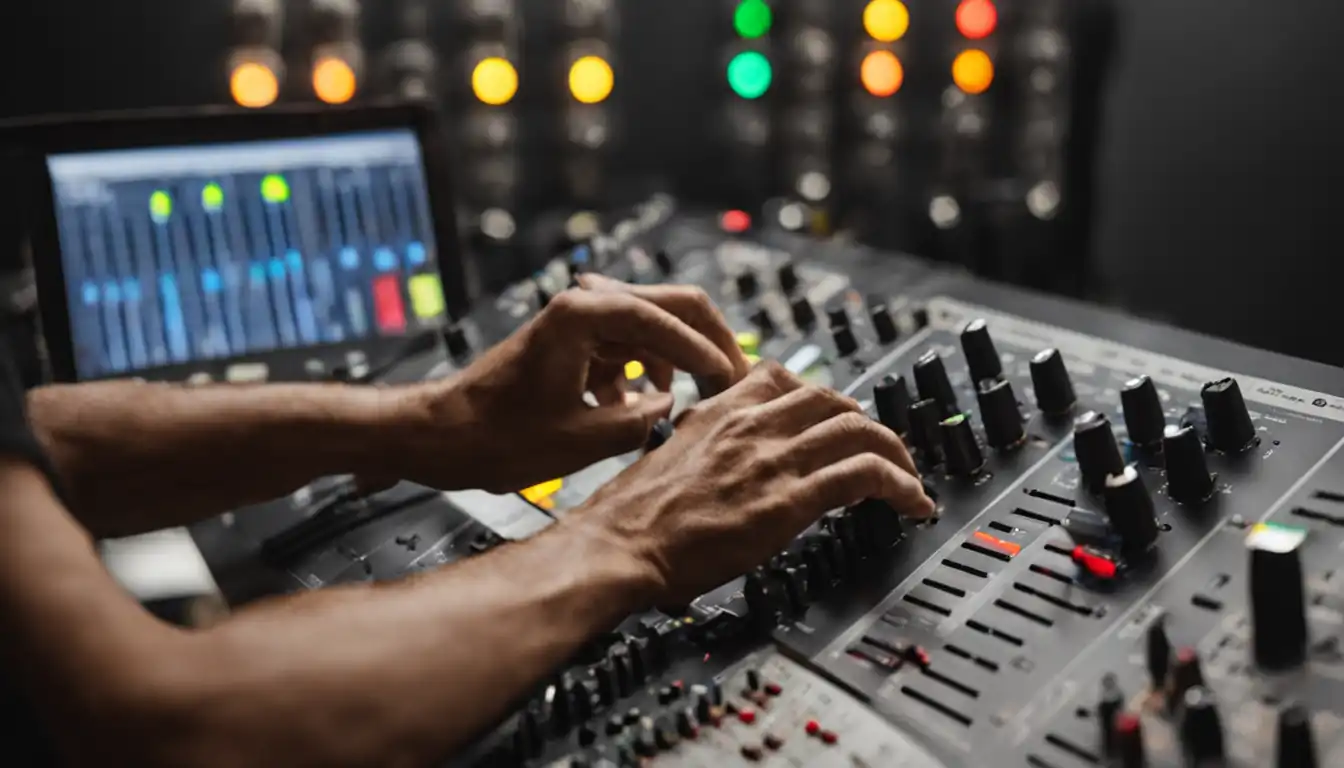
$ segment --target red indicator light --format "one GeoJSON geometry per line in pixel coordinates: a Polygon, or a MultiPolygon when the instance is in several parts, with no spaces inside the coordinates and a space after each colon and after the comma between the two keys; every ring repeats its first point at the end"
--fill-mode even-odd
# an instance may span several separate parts
{"type": "Polygon", "coordinates": [[[385,275],[375,279],[373,285],[373,294],[376,320],[380,329],[385,332],[405,331],[406,325],[405,309],[400,286],[397,277],[392,275],[385,275]]]}
{"type": "Polygon", "coordinates": [[[722,214],[720,223],[722,230],[730,234],[740,234],[747,231],[751,225],[751,216],[742,210],[730,210],[722,214]]]}
{"type": "Polygon", "coordinates": [[[756,713],[751,707],[743,707],[738,714],[738,719],[745,724],[751,724],[755,722],[756,718],[756,713]]]}
{"type": "Polygon", "coordinates": [[[957,29],[966,39],[977,40],[982,39],[993,33],[997,25],[997,9],[991,0],[964,0],[958,5],[955,15],[957,29]]]}
{"type": "Polygon", "coordinates": [[[806,733],[810,735],[815,735],[821,730],[820,725],[818,721],[814,720],[811,720],[806,723],[805,728],[806,733]]]}
{"type": "Polygon", "coordinates": [[[1112,579],[1116,576],[1118,569],[1116,562],[1104,554],[1079,545],[1072,552],[1072,559],[1094,577],[1107,580],[1112,579]]]}
{"type": "Polygon", "coordinates": [[[1015,556],[1021,551],[1021,545],[1006,541],[982,531],[976,531],[973,535],[976,539],[997,548],[1011,556],[1015,556]]]}

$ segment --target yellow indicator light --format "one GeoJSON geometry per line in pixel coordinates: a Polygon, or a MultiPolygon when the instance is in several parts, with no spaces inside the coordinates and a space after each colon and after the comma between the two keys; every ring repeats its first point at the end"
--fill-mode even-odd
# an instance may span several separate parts
{"type": "Polygon", "coordinates": [[[994,66],[988,54],[982,50],[976,49],[968,49],[957,55],[952,66],[952,75],[954,83],[965,93],[973,95],[984,93],[992,84],[994,77],[994,66]]]}
{"type": "Polygon", "coordinates": [[[246,62],[235,67],[230,76],[230,91],[235,102],[241,106],[251,108],[261,108],[269,106],[277,100],[279,93],[278,77],[272,69],[260,63],[246,62]]]}
{"type": "Polygon", "coordinates": [[[904,73],[900,60],[891,51],[879,50],[870,53],[862,60],[860,71],[860,78],[863,86],[871,95],[879,97],[888,97],[896,93],[902,86],[904,73]]]}
{"type": "Polygon", "coordinates": [[[471,78],[472,91],[478,100],[488,105],[499,106],[509,103],[517,92],[519,81],[517,70],[512,63],[505,59],[497,57],[489,57],[480,61],[473,70],[471,78]]]}
{"type": "Polygon", "coordinates": [[[574,62],[569,71],[569,88],[574,98],[582,104],[598,104],[607,99],[614,87],[614,73],[609,63],[601,57],[593,56],[585,56],[574,62]]]}
{"type": "Polygon", "coordinates": [[[909,13],[907,7],[898,0],[873,0],[865,8],[863,15],[864,30],[874,39],[883,42],[893,42],[902,38],[909,29],[909,13]]]}
{"type": "Polygon", "coordinates": [[[744,331],[736,334],[735,339],[739,348],[744,354],[751,355],[758,353],[761,339],[758,333],[751,331],[744,331]]]}
{"type": "Polygon", "coordinates": [[[557,479],[538,484],[522,491],[520,493],[525,499],[534,504],[540,505],[544,502],[549,501],[552,496],[563,488],[564,483],[564,479],[557,479]]]}
{"type": "Polygon", "coordinates": [[[645,367],[641,361],[633,360],[626,363],[624,369],[624,373],[627,380],[634,381],[645,375],[645,367]]]}
{"type": "Polygon", "coordinates": [[[440,277],[436,274],[420,274],[411,277],[408,283],[408,290],[413,311],[417,318],[424,319],[437,318],[445,313],[445,302],[440,277]]]}
{"type": "Polygon", "coordinates": [[[358,86],[357,77],[353,68],[347,61],[336,57],[323,57],[315,63],[312,73],[312,83],[315,95],[324,103],[336,105],[348,103],[354,98],[358,86]]]}

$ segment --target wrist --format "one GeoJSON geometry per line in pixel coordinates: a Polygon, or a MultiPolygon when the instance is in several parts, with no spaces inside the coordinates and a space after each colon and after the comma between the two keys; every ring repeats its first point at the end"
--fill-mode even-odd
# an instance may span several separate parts
{"type": "Polygon", "coordinates": [[[587,557],[625,585],[629,602],[623,612],[628,613],[654,605],[667,590],[665,571],[652,551],[640,546],[636,537],[606,522],[611,519],[606,502],[600,499],[591,499],[581,507],[570,512],[554,526],[554,534],[568,537],[584,549],[587,557]]]}
{"type": "Polygon", "coordinates": [[[463,392],[461,384],[455,380],[439,380],[410,386],[372,389],[378,399],[374,428],[359,450],[365,461],[361,472],[382,477],[411,480],[445,490],[457,490],[465,487],[466,463],[472,446],[478,441],[479,421],[463,392]]]}

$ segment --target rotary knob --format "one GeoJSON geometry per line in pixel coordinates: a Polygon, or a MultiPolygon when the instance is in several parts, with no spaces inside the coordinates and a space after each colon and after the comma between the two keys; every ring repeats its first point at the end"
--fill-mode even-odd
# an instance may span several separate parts
{"type": "Polygon", "coordinates": [[[1185,692],[1181,727],[1181,738],[1191,763],[1196,766],[1203,766],[1210,763],[1220,765],[1224,755],[1224,736],[1219,713],[1212,693],[1204,686],[1196,686],[1185,692]]]}
{"type": "Polygon", "coordinates": [[[1125,466],[1120,473],[1109,475],[1105,482],[1104,494],[1105,510],[1113,532],[1121,538],[1123,551],[1134,553],[1146,551],[1156,542],[1158,531],[1153,501],[1143,482],[1142,477],[1133,466],[1125,466]]]}
{"type": "Polygon", "coordinates": [[[960,339],[964,355],[967,362],[972,382],[977,384],[987,379],[999,379],[1003,373],[1000,358],[992,339],[987,322],[983,319],[977,319],[970,322],[961,332],[960,339]]]}
{"type": "Polygon", "coordinates": [[[736,276],[734,281],[739,299],[746,300],[755,297],[759,291],[759,284],[756,276],[754,272],[749,270],[740,273],[736,276]]]}
{"type": "Polygon", "coordinates": [[[1124,695],[1118,684],[1114,674],[1107,673],[1102,680],[1102,689],[1097,708],[1098,722],[1101,730],[1103,747],[1106,755],[1115,755],[1118,751],[1116,721],[1124,706],[1124,695]]]}
{"type": "Polygon", "coordinates": [[[899,435],[905,435],[909,429],[909,408],[912,403],[912,399],[904,377],[887,375],[873,388],[873,397],[879,421],[889,429],[899,435]]]}
{"type": "Polygon", "coordinates": [[[953,416],[961,412],[951,383],[943,361],[936,351],[930,349],[916,361],[913,369],[916,388],[921,399],[934,401],[939,405],[944,418],[953,416]]]}
{"type": "Polygon", "coordinates": [[[815,310],[810,301],[804,296],[800,296],[791,303],[791,313],[794,324],[799,330],[804,331],[810,330],[815,326],[816,318],[815,310]]]}
{"type": "Polygon", "coordinates": [[[470,343],[462,326],[456,323],[450,323],[443,328],[441,333],[448,353],[455,360],[460,360],[468,356],[471,351],[470,343]]]}
{"type": "Polygon", "coordinates": [[[940,406],[935,400],[927,399],[915,403],[910,408],[908,414],[910,442],[919,452],[926,465],[933,466],[941,464],[944,460],[943,439],[940,423],[942,419],[940,406]]]}
{"type": "Polygon", "coordinates": [[[832,327],[832,338],[838,355],[842,358],[848,358],[855,354],[858,350],[858,343],[853,331],[850,327],[846,326],[832,327]]]}
{"type": "Polygon", "coordinates": [[[1074,451],[1083,481],[1089,490],[1096,491],[1103,489],[1107,476],[1122,473],[1125,466],[1108,419],[1105,415],[1095,411],[1089,411],[1076,418],[1074,425],[1074,451]]]}
{"type": "Polygon", "coordinates": [[[1138,716],[1131,714],[1121,714],[1116,719],[1114,725],[1114,741],[1121,768],[1146,768],[1146,761],[1144,741],[1142,731],[1141,721],[1138,716]]]}
{"type": "Polygon", "coordinates": [[[1247,451],[1258,443],[1256,431],[1236,380],[1231,377],[1205,384],[1200,390],[1208,425],[1208,440],[1211,447],[1228,454],[1238,454],[1247,451]]]}
{"type": "Polygon", "coordinates": [[[1311,726],[1310,714],[1306,708],[1299,704],[1293,704],[1283,709],[1278,716],[1276,748],[1276,768],[1317,768],[1318,764],[1311,726]]]}
{"type": "Polygon", "coordinates": [[[1146,637],[1146,664],[1149,674],[1152,690],[1160,691],[1165,689],[1171,662],[1171,645],[1165,629],[1165,622],[1160,619],[1153,622],[1148,629],[1146,637]]]}
{"type": "Polygon", "coordinates": [[[885,345],[893,343],[899,338],[899,331],[893,316],[888,307],[885,299],[880,297],[869,297],[869,308],[870,320],[878,339],[879,343],[885,345]]]}
{"type": "Polygon", "coordinates": [[[1209,499],[1215,490],[1215,477],[1209,470],[1204,448],[1194,427],[1172,425],[1165,428],[1163,439],[1163,457],[1166,470],[1168,494],[1176,502],[1189,505],[1201,503],[1209,499]]]}
{"type": "Polygon", "coordinates": [[[941,421],[940,428],[942,433],[948,473],[960,477],[972,477],[983,468],[985,461],[968,417],[964,414],[957,414],[941,421]]]}
{"type": "Polygon", "coordinates": [[[750,319],[752,323],[758,330],[762,336],[773,336],[776,331],[776,327],[770,313],[763,307],[759,307],[751,314],[750,319]]]}
{"type": "Polygon", "coordinates": [[[1006,380],[992,380],[982,380],[977,392],[977,397],[988,444],[996,450],[1009,450],[1021,444],[1026,436],[1023,424],[1023,419],[1011,383],[1006,380]]]}
{"type": "Polygon", "coordinates": [[[1152,380],[1144,374],[1127,382],[1121,392],[1122,409],[1130,441],[1144,449],[1158,447],[1162,441],[1165,425],[1165,416],[1157,389],[1152,380]]]}
{"type": "Polygon", "coordinates": [[[674,270],[674,265],[670,254],[664,249],[659,249],[654,254],[654,263],[659,272],[664,276],[670,276],[674,270]]]}
{"type": "Polygon", "coordinates": [[[832,329],[847,328],[850,326],[850,322],[847,310],[843,305],[834,305],[827,308],[827,317],[828,327],[832,329]]]}
{"type": "Polygon", "coordinates": [[[796,270],[792,263],[785,263],[778,268],[777,273],[778,283],[782,291],[786,296],[791,294],[796,290],[800,283],[796,270]]]}
{"type": "Polygon", "coordinates": [[[1175,711],[1184,700],[1185,693],[1192,688],[1202,686],[1204,682],[1200,660],[1196,651],[1189,647],[1184,647],[1178,650],[1168,678],[1167,698],[1167,706],[1169,710],[1175,711]]]}
{"type": "Polygon", "coordinates": [[[1040,352],[1030,361],[1030,373],[1039,409],[1048,416],[1060,416],[1069,412],[1077,400],[1069,374],[1058,350],[1051,348],[1040,352]]]}
{"type": "Polygon", "coordinates": [[[1308,639],[1304,583],[1299,551],[1306,538],[1304,530],[1283,526],[1262,524],[1254,528],[1246,540],[1250,554],[1250,601],[1254,655],[1257,665],[1265,669],[1278,670],[1301,665],[1305,659],[1308,639]]]}

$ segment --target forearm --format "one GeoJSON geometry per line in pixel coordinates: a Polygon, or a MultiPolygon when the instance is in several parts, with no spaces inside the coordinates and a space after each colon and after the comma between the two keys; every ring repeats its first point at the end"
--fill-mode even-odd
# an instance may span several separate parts
{"type": "Polygon", "coordinates": [[[407,406],[407,388],[384,389],[338,385],[184,386],[130,381],[47,387],[30,392],[27,403],[34,430],[55,463],[69,493],[73,511],[97,536],[120,535],[190,522],[238,506],[284,495],[319,475],[352,472],[396,478],[396,461],[414,415],[407,406]]]}
{"type": "Polygon", "coordinates": [[[151,620],[101,569],[86,538],[43,489],[40,475],[23,467],[9,483],[0,462],[0,486],[22,514],[0,515],[0,542],[10,542],[0,563],[0,613],[7,642],[2,645],[10,669],[21,676],[53,728],[76,734],[60,743],[73,763],[197,766],[265,764],[282,754],[286,765],[425,766],[459,748],[589,639],[647,602],[657,584],[654,573],[593,535],[563,528],[420,578],[392,584],[306,593],[252,607],[216,628],[191,634],[151,620]]]}

